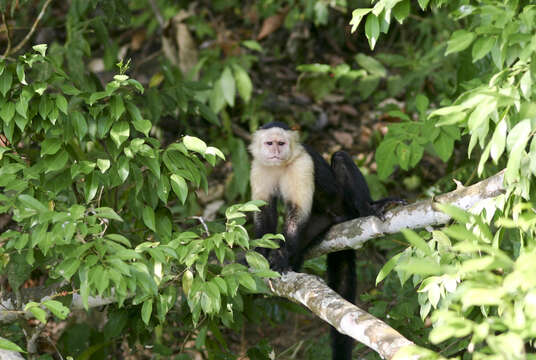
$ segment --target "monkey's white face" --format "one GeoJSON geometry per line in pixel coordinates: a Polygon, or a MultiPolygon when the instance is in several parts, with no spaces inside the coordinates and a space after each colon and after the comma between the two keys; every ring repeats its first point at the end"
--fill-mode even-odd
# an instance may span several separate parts
{"type": "Polygon", "coordinates": [[[292,157],[294,146],[297,140],[297,132],[282,129],[282,128],[275,127],[263,130],[258,130],[254,135],[253,140],[250,146],[250,150],[255,159],[259,161],[264,165],[271,166],[278,166],[286,164],[292,157]]]}

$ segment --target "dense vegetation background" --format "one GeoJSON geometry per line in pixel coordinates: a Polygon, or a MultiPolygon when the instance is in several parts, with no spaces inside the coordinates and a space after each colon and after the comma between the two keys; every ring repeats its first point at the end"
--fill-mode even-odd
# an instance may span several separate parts
{"type": "MultiPolygon", "coordinates": [[[[341,148],[351,153],[366,175],[374,197],[397,194],[412,201],[454,190],[455,181],[467,185],[505,169],[505,193],[471,214],[449,207],[443,207],[455,220],[446,227],[375,239],[358,252],[359,304],[423,348],[414,350],[431,358],[522,359],[534,357],[536,306],[536,221],[533,180],[536,170],[536,94],[532,85],[536,78],[536,6],[529,1],[381,0],[374,2],[351,0],[172,1],[166,0],[1,0],[0,39],[0,348],[18,351],[33,359],[173,358],[182,359],[326,359],[329,355],[328,327],[296,305],[270,296],[262,279],[277,276],[254,248],[275,246],[272,238],[250,239],[246,214],[257,209],[258,203],[249,203],[249,162],[246,148],[252,131],[265,122],[276,120],[300,126],[304,139],[327,156],[341,148]]],[[[325,269],[323,257],[308,261],[304,270],[322,275],[325,269]]],[[[355,358],[378,359],[378,355],[362,345],[355,345],[355,358]]]]}

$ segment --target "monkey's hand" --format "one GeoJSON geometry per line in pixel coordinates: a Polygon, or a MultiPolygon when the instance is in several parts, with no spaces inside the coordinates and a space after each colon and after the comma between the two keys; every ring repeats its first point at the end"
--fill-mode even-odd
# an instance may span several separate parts
{"type": "Polygon", "coordinates": [[[271,251],[269,258],[269,261],[271,269],[280,273],[284,273],[291,270],[288,252],[281,248],[276,250],[271,251]]]}

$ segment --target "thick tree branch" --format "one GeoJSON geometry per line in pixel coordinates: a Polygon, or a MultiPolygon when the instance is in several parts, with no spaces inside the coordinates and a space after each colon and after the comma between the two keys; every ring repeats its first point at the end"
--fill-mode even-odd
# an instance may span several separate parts
{"type": "Polygon", "coordinates": [[[398,207],[386,213],[384,222],[373,216],[355,219],[333,226],[326,235],[325,239],[306,254],[306,258],[313,258],[325,254],[346,249],[358,249],[368,240],[390,234],[398,233],[403,229],[416,229],[445,224],[451,220],[449,216],[435,209],[434,203],[446,203],[454,205],[462,209],[480,212],[485,204],[483,201],[497,196],[505,192],[503,184],[504,173],[503,171],[473,185],[466,187],[426,200],[417,202],[406,206],[398,207]]]}
{"type": "Polygon", "coordinates": [[[414,344],[385,323],[347,301],[331,289],[321,280],[315,276],[301,273],[287,272],[279,279],[268,281],[272,292],[278,295],[302,304],[308,308],[316,315],[334,327],[340,332],[349,336],[377,352],[383,359],[392,359],[397,352],[405,347],[414,344]]]}

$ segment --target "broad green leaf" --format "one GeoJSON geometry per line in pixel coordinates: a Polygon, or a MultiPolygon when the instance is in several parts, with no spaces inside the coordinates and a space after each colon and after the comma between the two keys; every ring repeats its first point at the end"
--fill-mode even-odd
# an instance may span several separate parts
{"type": "Polygon", "coordinates": [[[151,315],[153,306],[153,299],[148,299],[150,300],[147,300],[143,303],[141,313],[142,319],[145,324],[148,325],[150,320],[151,315]]]}
{"type": "Polygon", "coordinates": [[[103,174],[110,168],[111,163],[109,159],[97,159],[97,166],[103,174]]]}
{"type": "Polygon", "coordinates": [[[531,132],[531,122],[528,118],[518,123],[509,133],[507,139],[507,149],[510,150],[510,155],[508,159],[507,168],[505,174],[505,180],[509,183],[513,183],[518,181],[519,169],[521,165],[521,159],[526,145],[529,139],[531,132]]]}
{"type": "Polygon", "coordinates": [[[469,47],[475,37],[475,34],[469,31],[465,30],[456,30],[452,35],[447,43],[447,49],[445,55],[462,51],[469,47]]]}
{"type": "Polygon", "coordinates": [[[16,71],[19,82],[24,85],[28,85],[25,78],[24,64],[22,63],[18,63],[16,67],[16,71]]]}
{"type": "Polygon", "coordinates": [[[46,44],[37,44],[39,45],[35,45],[31,48],[35,51],[38,52],[43,56],[45,56],[47,48],[48,45],[46,44]]]}
{"type": "Polygon", "coordinates": [[[36,306],[37,307],[30,307],[29,310],[35,318],[44,324],[47,322],[46,317],[47,319],[47,315],[46,312],[42,309],[36,306]]]}
{"type": "Polygon", "coordinates": [[[410,8],[411,8],[409,0],[404,0],[396,4],[392,11],[395,18],[401,25],[405,19],[409,16],[410,12],[410,8]]]}
{"type": "Polygon", "coordinates": [[[0,107],[0,116],[4,122],[4,123],[8,123],[12,120],[15,113],[15,105],[12,101],[8,101],[0,107]]]}
{"type": "Polygon", "coordinates": [[[396,164],[397,158],[393,155],[397,146],[399,142],[393,139],[389,139],[381,142],[376,151],[375,155],[375,159],[378,165],[378,174],[381,179],[386,179],[393,171],[396,164]]]}
{"type": "Polygon", "coordinates": [[[128,158],[122,155],[119,159],[117,166],[118,175],[123,182],[128,178],[130,171],[130,162],[128,158]]]}
{"type": "Polygon", "coordinates": [[[152,208],[148,206],[144,206],[143,213],[143,221],[146,226],[153,231],[156,231],[155,218],[155,214],[153,208],[152,208]]]}
{"type": "Polygon", "coordinates": [[[133,124],[135,129],[140,132],[144,134],[146,136],[148,136],[150,131],[152,127],[152,123],[148,120],[143,119],[141,120],[133,120],[133,124]]]}
{"type": "Polygon", "coordinates": [[[246,259],[250,267],[251,267],[255,269],[269,269],[269,265],[267,260],[260,254],[256,252],[252,251],[248,251],[246,254],[246,259]]]}
{"type": "Polygon", "coordinates": [[[206,143],[202,140],[196,137],[194,137],[186,135],[183,139],[183,142],[187,149],[191,151],[194,151],[203,155],[205,154],[207,147],[206,143]]]}
{"type": "Polygon", "coordinates": [[[115,123],[110,131],[110,135],[115,144],[116,144],[117,148],[120,148],[121,144],[129,137],[130,133],[130,129],[129,124],[125,121],[121,121],[115,123]]]}
{"type": "Polygon", "coordinates": [[[8,350],[9,351],[13,351],[21,353],[26,353],[26,351],[25,351],[16,344],[6,339],[2,338],[0,338],[0,349],[8,350]]]}
{"type": "Polygon", "coordinates": [[[369,47],[373,50],[378,39],[380,32],[379,20],[378,19],[376,15],[372,14],[368,14],[367,19],[365,25],[365,34],[367,38],[369,43],[369,47]]]}
{"type": "Polygon", "coordinates": [[[361,21],[364,16],[368,14],[372,11],[372,8],[360,8],[362,9],[357,9],[353,10],[352,14],[352,18],[349,24],[352,25],[351,32],[355,32],[361,21]]]}
{"type": "Polygon", "coordinates": [[[0,91],[4,97],[5,97],[8,91],[10,90],[12,82],[12,73],[9,71],[4,71],[0,76],[0,91]]]}
{"type": "Polygon", "coordinates": [[[398,261],[398,260],[402,254],[403,253],[399,253],[391,258],[390,260],[385,263],[385,264],[380,270],[377,276],[376,281],[376,285],[377,285],[386,278],[389,273],[393,270],[398,261]]]}
{"type": "Polygon", "coordinates": [[[429,256],[432,255],[432,251],[430,247],[428,245],[425,240],[423,240],[418,234],[413,231],[408,229],[404,229],[403,228],[402,233],[404,236],[412,246],[422,251],[425,255],[429,256]]]}
{"type": "Polygon", "coordinates": [[[173,190],[183,205],[185,202],[186,198],[188,194],[188,187],[185,180],[182,176],[175,174],[171,174],[170,179],[171,185],[173,190]]]}
{"type": "Polygon", "coordinates": [[[99,207],[94,210],[96,215],[99,217],[101,217],[115,220],[120,221],[122,222],[123,220],[112,208],[108,207],[99,207]]]}
{"type": "Polygon", "coordinates": [[[71,280],[70,279],[78,269],[80,266],[81,262],[79,258],[71,258],[64,261],[57,266],[56,265],[55,272],[56,272],[67,280],[71,280]]]}
{"type": "Polygon", "coordinates": [[[481,37],[473,44],[472,51],[472,56],[473,62],[475,62],[479,60],[489,53],[493,47],[496,41],[496,37],[481,37]]]}
{"type": "Polygon", "coordinates": [[[41,144],[41,156],[46,155],[52,155],[56,153],[61,147],[63,143],[61,139],[54,137],[47,137],[41,144]]]}
{"type": "Polygon", "coordinates": [[[239,65],[235,65],[233,68],[234,75],[239,95],[241,96],[245,103],[249,103],[251,96],[253,87],[252,82],[247,72],[239,65]]]}
{"type": "Polygon", "coordinates": [[[491,140],[491,144],[490,155],[496,164],[500,158],[505,150],[507,130],[507,124],[504,118],[497,125],[491,140]]]}
{"type": "Polygon", "coordinates": [[[125,110],[125,106],[122,97],[118,95],[113,95],[110,101],[110,111],[112,116],[114,120],[118,120],[124,112],[125,110]]]}
{"type": "Polygon", "coordinates": [[[42,303],[42,304],[57,317],[62,320],[66,319],[66,318],[70,311],[69,308],[65,307],[61,302],[54,300],[47,300],[42,303]]]}
{"type": "Polygon", "coordinates": [[[222,73],[221,77],[218,81],[218,86],[221,88],[223,96],[227,104],[228,104],[233,108],[236,94],[236,85],[235,80],[229,67],[226,67],[222,73]]]}
{"type": "Polygon", "coordinates": [[[387,71],[385,67],[377,60],[370,56],[360,53],[355,56],[356,62],[369,73],[377,76],[384,77],[387,75],[387,71]]]}
{"type": "Polygon", "coordinates": [[[45,173],[56,171],[63,169],[66,165],[69,159],[69,156],[67,151],[63,150],[49,157],[45,160],[46,168],[45,173]]]}
{"type": "Polygon", "coordinates": [[[259,52],[263,52],[263,49],[261,44],[256,41],[252,40],[246,40],[241,42],[241,45],[251,50],[257,51],[259,52]]]}
{"type": "Polygon", "coordinates": [[[18,200],[25,206],[35,210],[39,212],[47,212],[48,210],[46,206],[44,205],[39,201],[33,197],[29,195],[25,194],[22,194],[18,196],[18,200]]]}
{"type": "Polygon", "coordinates": [[[67,114],[68,108],[68,103],[65,97],[61,94],[57,94],[55,101],[56,105],[59,109],[61,111],[65,114],[67,114]]]}
{"type": "Polygon", "coordinates": [[[125,236],[118,234],[108,234],[104,237],[109,239],[124,245],[128,247],[130,247],[132,246],[130,242],[125,236]]]}
{"type": "Polygon", "coordinates": [[[79,111],[75,111],[71,116],[72,121],[75,132],[75,133],[81,141],[84,138],[88,131],[88,126],[85,118],[83,114],[79,111]]]}

